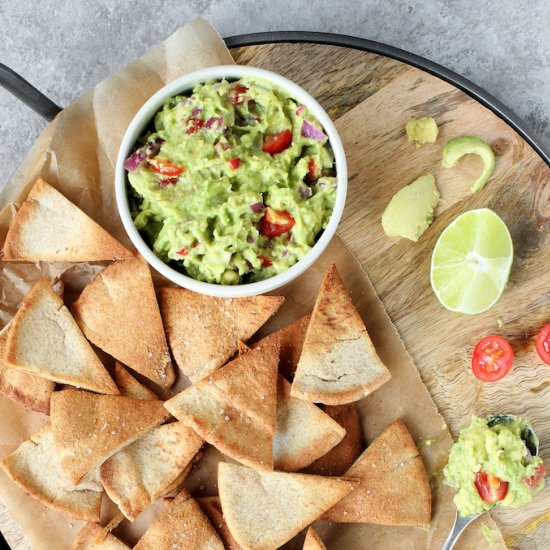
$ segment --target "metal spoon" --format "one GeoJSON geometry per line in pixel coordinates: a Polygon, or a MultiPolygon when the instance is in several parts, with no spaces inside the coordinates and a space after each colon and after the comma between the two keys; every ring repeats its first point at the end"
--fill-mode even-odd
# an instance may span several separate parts
{"type": "MultiPolygon", "coordinates": [[[[455,544],[463,531],[470,523],[481,515],[480,513],[473,514],[465,517],[460,516],[457,510],[452,530],[440,550],[452,550],[455,544]]],[[[520,436],[525,443],[528,450],[531,456],[537,456],[539,451],[539,441],[531,426],[527,423],[520,436]]],[[[517,419],[517,415],[507,414],[501,414],[497,415],[490,415],[486,417],[489,427],[499,424],[505,425],[513,422],[517,419]]]]}

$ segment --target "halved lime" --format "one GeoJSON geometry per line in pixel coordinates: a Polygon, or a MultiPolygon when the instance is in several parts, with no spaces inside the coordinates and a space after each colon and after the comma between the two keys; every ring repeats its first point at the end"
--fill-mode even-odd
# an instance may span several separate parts
{"type": "Polygon", "coordinates": [[[437,297],[444,307],[452,311],[468,314],[477,314],[488,310],[498,301],[507,283],[513,259],[513,244],[508,228],[500,217],[490,209],[485,208],[466,212],[454,220],[441,234],[435,246],[432,257],[430,278],[432,287],[437,297]]]}

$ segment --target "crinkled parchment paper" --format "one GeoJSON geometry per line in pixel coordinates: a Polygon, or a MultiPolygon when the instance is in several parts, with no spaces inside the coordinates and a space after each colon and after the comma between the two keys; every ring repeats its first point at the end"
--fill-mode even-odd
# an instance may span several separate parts
{"type": "MultiPolygon", "coordinates": [[[[24,199],[37,176],[42,176],[122,242],[130,247],[117,212],[114,196],[114,168],[119,145],[128,124],[144,101],[166,83],[187,72],[207,66],[234,63],[218,33],[205,21],[197,19],[179,30],[158,46],[133,63],[110,76],[61,112],[45,130],[0,195],[0,240],[2,244],[16,207],[24,199]]],[[[332,260],[336,261],[380,355],[392,374],[391,381],[358,404],[365,439],[368,443],[396,418],[402,417],[419,446],[431,479],[434,493],[433,521],[430,530],[363,525],[318,523],[316,527],[330,549],[361,549],[440,548],[455,515],[451,489],[441,485],[441,473],[451,441],[449,433],[365,273],[339,238],[335,238],[326,253],[306,274],[282,290],[287,299],[282,309],[263,331],[267,332],[297,318],[312,308],[323,271],[332,260]],[[434,445],[422,445],[422,441],[434,438],[434,445]]],[[[0,527],[5,534],[19,526],[34,549],[67,549],[83,524],[47,509],[29,497],[0,472],[0,495],[13,520],[0,520],[0,527]]],[[[60,277],[65,283],[66,299],[69,303],[103,264],[14,264],[0,261],[0,327],[14,315],[21,300],[34,281],[41,277],[60,277]]],[[[0,458],[10,453],[47,419],[44,415],[24,411],[20,406],[0,395],[0,458]]],[[[216,466],[221,454],[210,447],[184,483],[195,496],[216,494],[216,466]]],[[[163,504],[159,500],[132,525],[126,520],[114,531],[133,545],[163,504]]],[[[490,546],[480,532],[481,522],[496,530],[491,518],[485,515],[471,528],[457,548],[481,549],[490,546]]],[[[103,519],[107,522],[115,513],[114,505],[104,496],[103,519]]],[[[301,548],[301,541],[293,541],[288,548],[301,548]]],[[[180,379],[177,389],[185,383],[180,379]]]]}

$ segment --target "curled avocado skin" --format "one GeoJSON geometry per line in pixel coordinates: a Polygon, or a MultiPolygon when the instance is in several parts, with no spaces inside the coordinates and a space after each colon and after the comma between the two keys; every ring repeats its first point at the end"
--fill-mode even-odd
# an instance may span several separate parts
{"type": "Polygon", "coordinates": [[[484,168],[480,176],[475,182],[471,188],[472,194],[483,188],[493,173],[495,165],[495,158],[494,153],[489,144],[478,137],[474,136],[459,136],[449,140],[443,149],[442,158],[442,165],[447,168],[453,167],[458,160],[467,154],[477,154],[483,160],[484,168]]]}

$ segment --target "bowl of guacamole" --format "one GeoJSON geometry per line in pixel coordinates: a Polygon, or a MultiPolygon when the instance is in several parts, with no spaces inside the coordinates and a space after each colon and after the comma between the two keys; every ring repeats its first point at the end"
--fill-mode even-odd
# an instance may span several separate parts
{"type": "Polygon", "coordinates": [[[176,284],[204,294],[232,297],[260,294],[280,287],[304,272],[321,254],[334,234],[343,211],[347,185],[346,163],[342,145],[335,127],[321,106],[299,86],[276,74],[256,68],[241,66],[220,66],[194,72],[177,79],[156,93],[138,112],[124,136],[118,157],[115,182],[117,203],[124,226],[137,249],[153,267],[176,284]]]}

